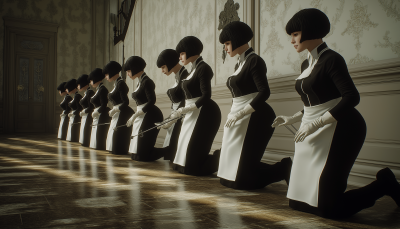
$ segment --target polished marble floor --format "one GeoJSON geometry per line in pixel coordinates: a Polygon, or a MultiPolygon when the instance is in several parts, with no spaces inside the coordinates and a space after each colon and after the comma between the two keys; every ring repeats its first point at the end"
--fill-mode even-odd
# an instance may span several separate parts
{"type": "Polygon", "coordinates": [[[112,155],[104,151],[95,151],[77,144],[57,140],[55,135],[0,135],[0,228],[175,228],[312,228],[400,228],[400,210],[388,196],[380,199],[375,206],[345,220],[337,221],[325,219],[309,214],[295,211],[288,207],[288,202],[285,196],[287,189],[286,183],[277,183],[260,190],[248,191],[233,190],[221,186],[216,175],[201,177],[186,176],[171,170],[170,164],[162,160],[154,162],[136,162],[131,160],[128,155],[112,155]]]}

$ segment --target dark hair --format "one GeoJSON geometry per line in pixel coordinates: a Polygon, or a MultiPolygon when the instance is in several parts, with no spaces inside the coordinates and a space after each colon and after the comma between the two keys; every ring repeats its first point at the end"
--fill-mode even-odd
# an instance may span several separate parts
{"type": "Polygon", "coordinates": [[[179,54],[183,52],[187,53],[186,54],[186,58],[189,58],[196,55],[200,55],[203,50],[203,45],[202,43],[197,37],[193,36],[187,36],[180,40],[176,47],[176,52],[179,54]]]}
{"type": "Polygon", "coordinates": [[[62,82],[57,88],[58,91],[65,92],[65,84],[68,82],[62,82]]]}
{"type": "Polygon", "coordinates": [[[102,71],[102,69],[98,68],[95,69],[90,73],[88,79],[90,83],[90,80],[92,80],[94,84],[104,79],[105,77],[105,76],[102,71]]]}
{"type": "Polygon", "coordinates": [[[79,87],[82,88],[89,84],[90,82],[88,78],[89,76],[85,74],[81,75],[77,80],[77,84],[81,86],[79,87]]]}
{"type": "Polygon", "coordinates": [[[235,22],[231,22],[224,27],[219,37],[219,40],[221,44],[223,44],[228,41],[231,41],[232,45],[232,51],[233,51],[237,48],[249,42],[253,37],[253,32],[251,28],[245,23],[240,21],[233,21],[235,22]]]}
{"type": "Polygon", "coordinates": [[[139,72],[143,71],[146,66],[146,63],[144,59],[138,56],[132,56],[128,58],[124,65],[124,71],[132,70],[131,71],[132,75],[134,75],[138,73],[139,72]]]}
{"type": "Polygon", "coordinates": [[[297,31],[302,31],[300,43],[306,40],[321,39],[325,37],[330,31],[330,23],[329,19],[326,14],[319,10],[314,8],[309,8],[301,10],[294,15],[288,22],[286,26],[286,31],[288,35],[292,35],[290,34],[297,31]]]}
{"type": "Polygon", "coordinates": [[[179,63],[179,55],[175,50],[171,49],[164,49],[159,55],[156,63],[158,68],[160,68],[164,65],[166,65],[169,71],[179,63]]]}
{"type": "Polygon", "coordinates": [[[70,92],[77,88],[77,81],[76,79],[72,79],[68,81],[65,85],[65,89],[69,89],[67,90],[70,92]]]}
{"type": "Polygon", "coordinates": [[[122,69],[121,65],[118,62],[114,61],[110,61],[103,69],[103,73],[104,75],[109,74],[109,76],[110,78],[119,73],[122,69]]]}

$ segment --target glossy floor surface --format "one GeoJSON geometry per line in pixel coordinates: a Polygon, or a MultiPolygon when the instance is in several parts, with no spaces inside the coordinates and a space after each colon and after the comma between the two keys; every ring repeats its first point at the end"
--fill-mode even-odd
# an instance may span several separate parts
{"type": "Polygon", "coordinates": [[[337,221],[325,219],[309,214],[295,211],[288,207],[286,196],[287,187],[286,183],[277,183],[260,190],[246,191],[234,190],[221,186],[216,175],[201,177],[186,176],[171,170],[171,166],[168,162],[161,160],[154,162],[136,162],[131,160],[128,155],[112,155],[104,151],[95,151],[77,144],[57,140],[55,135],[2,135],[0,139],[0,228],[186,228],[395,228],[400,228],[400,210],[388,196],[380,199],[375,206],[345,220],[337,221]]]}

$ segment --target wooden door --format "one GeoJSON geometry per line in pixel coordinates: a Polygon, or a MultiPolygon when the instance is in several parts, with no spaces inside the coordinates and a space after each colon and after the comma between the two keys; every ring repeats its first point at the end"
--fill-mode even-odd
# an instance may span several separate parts
{"type": "Polygon", "coordinates": [[[45,128],[46,95],[44,92],[44,82],[46,82],[46,72],[45,70],[47,65],[45,56],[28,53],[18,53],[16,56],[16,64],[15,62],[16,70],[15,85],[17,85],[17,91],[15,109],[16,107],[15,120],[15,132],[45,132],[45,128]]]}

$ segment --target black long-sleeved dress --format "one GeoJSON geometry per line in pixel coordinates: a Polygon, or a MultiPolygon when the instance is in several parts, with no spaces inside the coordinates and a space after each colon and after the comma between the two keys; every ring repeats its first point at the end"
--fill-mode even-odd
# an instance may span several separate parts
{"type": "Polygon", "coordinates": [[[61,117],[59,127],[58,134],[58,138],[62,140],[66,140],[67,133],[68,129],[69,119],[68,115],[71,110],[71,109],[68,105],[69,102],[72,101],[72,97],[67,94],[64,98],[62,102],[61,101],[60,106],[63,110],[62,114],[66,116],[61,117]]]}
{"type": "Polygon", "coordinates": [[[99,118],[93,117],[93,124],[91,133],[90,148],[93,148],[97,150],[106,150],[106,143],[107,135],[109,127],[109,124],[101,125],[96,125],[99,124],[110,123],[111,119],[108,113],[110,109],[107,107],[108,99],[107,94],[108,96],[108,89],[101,83],[100,83],[95,94],[90,100],[90,101],[95,107],[94,111],[98,111],[100,114],[99,118]]]}
{"type": "Polygon", "coordinates": [[[130,127],[125,126],[119,127],[120,126],[126,124],[130,117],[135,113],[131,107],[129,107],[129,100],[128,95],[129,89],[125,82],[123,81],[122,77],[118,77],[116,80],[114,89],[108,94],[108,99],[112,102],[113,106],[118,106],[119,111],[113,115],[109,130],[108,129],[107,144],[107,150],[114,154],[118,154],[120,155],[129,153],[128,152],[130,141],[130,135],[132,131],[132,126],[130,127]],[[117,127],[116,131],[113,127],[117,127]]]}
{"type": "Polygon", "coordinates": [[[70,118],[68,130],[69,133],[67,133],[67,140],[71,141],[72,142],[79,142],[79,136],[80,128],[80,124],[75,124],[77,123],[81,122],[80,121],[79,113],[82,111],[82,107],[79,102],[82,98],[82,95],[79,94],[78,91],[77,91],[72,101],[68,103],[68,105],[71,109],[73,112],[73,116],[71,117],[70,118]],[[70,139],[68,139],[68,135],[70,135],[70,139]]]}
{"type": "Polygon", "coordinates": [[[81,119],[80,141],[79,142],[84,146],[88,147],[90,143],[90,137],[92,128],[91,125],[93,121],[92,115],[93,109],[94,111],[94,106],[90,101],[91,97],[96,93],[89,87],[86,91],[83,98],[79,102],[82,107],[82,111],[86,111],[85,112],[81,119]]]}
{"type": "Polygon", "coordinates": [[[228,119],[244,108],[248,103],[255,111],[239,120],[232,126],[228,128],[224,126],[224,132],[218,174],[221,184],[228,187],[236,189],[253,189],[262,188],[271,183],[282,180],[289,176],[291,163],[287,165],[281,162],[271,165],[260,162],[270,139],[274,131],[271,125],[276,116],[274,111],[265,101],[270,97],[270,91],[266,75],[267,69],[265,62],[261,57],[255,54],[252,48],[250,48],[240,56],[240,63],[232,76],[229,77],[226,84],[232,94],[233,101],[230,113],[228,115],[228,119]]]}
{"type": "Polygon", "coordinates": [[[311,122],[328,111],[337,121],[326,125],[305,138],[303,142],[296,143],[295,152],[288,193],[289,204],[292,208],[317,214],[324,217],[335,218],[348,217],[365,208],[372,206],[376,200],[385,195],[377,180],[364,187],[346,192],[347,180],[351,169],[363,145],[366,135],[366,124],[362,116],[354,107],[360,102],[360,97],[348,71],[346,63],[343,57],[334,51],[329,49],[326,44],[322,43],[309,54],[309,58],[302,63],[302,74],[296,81],[296,88],[304,104],[302,126],[311,122]]]}
{"type": "MultiPolygon", "coordinates": [[[[132,128],[132,136],[137,135],[140,131],[144,131],[151,128],[155,126],[154,122],[155,123],[163,121],[163,116],[161,111],[155,104],[156,100],[155,89],[155,85],[153,81],[144,73],[139,77],[138,87],[132,94],[132,98],[136,101],[137,107],[137,111],[142,110],[145,114],[138,116],[134,121],[132,128]]],[[[153,151],[154,147],[159,131],[156,127],[154,129],[146,133],[142,136],[137,136],[130,140],[129,152],[131,155],[132,160],[143,161],[153,161],[158,159],[164,156],[163,152],[159,152],[153,151]]]]}
{"type": "Polygon", "coordinates": [[[211,80],[213,77],[213,72],[210,66],[202,60],[201,56],[193,62],[193,67],[188,77],[182,83],[182,88],[184,92],[187,106],[195,104],[198,109],[187,113],[184,118],[179,136],[178,145],[173,168],[179,172],[190,175],[210,175],[218,170],[219,155],[209,155],[213,141],[219,128],[221,121],[221,112],[217,104],[211,98],[211,80]]]}
{"type": "MultiPolygon", "coordinates": [[[[179,120],[167,129],[167,134],[162,148],[155,148],[154,151],[157,152],[162,152],[164,155],[164,160],[170,160],[172,163],[174,160],[177,148],[179,136],[182,124],[182,119],[177,119],[179,120]]],[[[176,111],[180,108],[185,106],[185,100],[184,93],[181,87],[182,83],[182,80],[186,79],[189,73],[183,65],[177,73],[175,77],[176,82],[172,88],[168,89],[167,94],[170,99],[172,103],[171,108],[172,111],[176,111]]]]}

